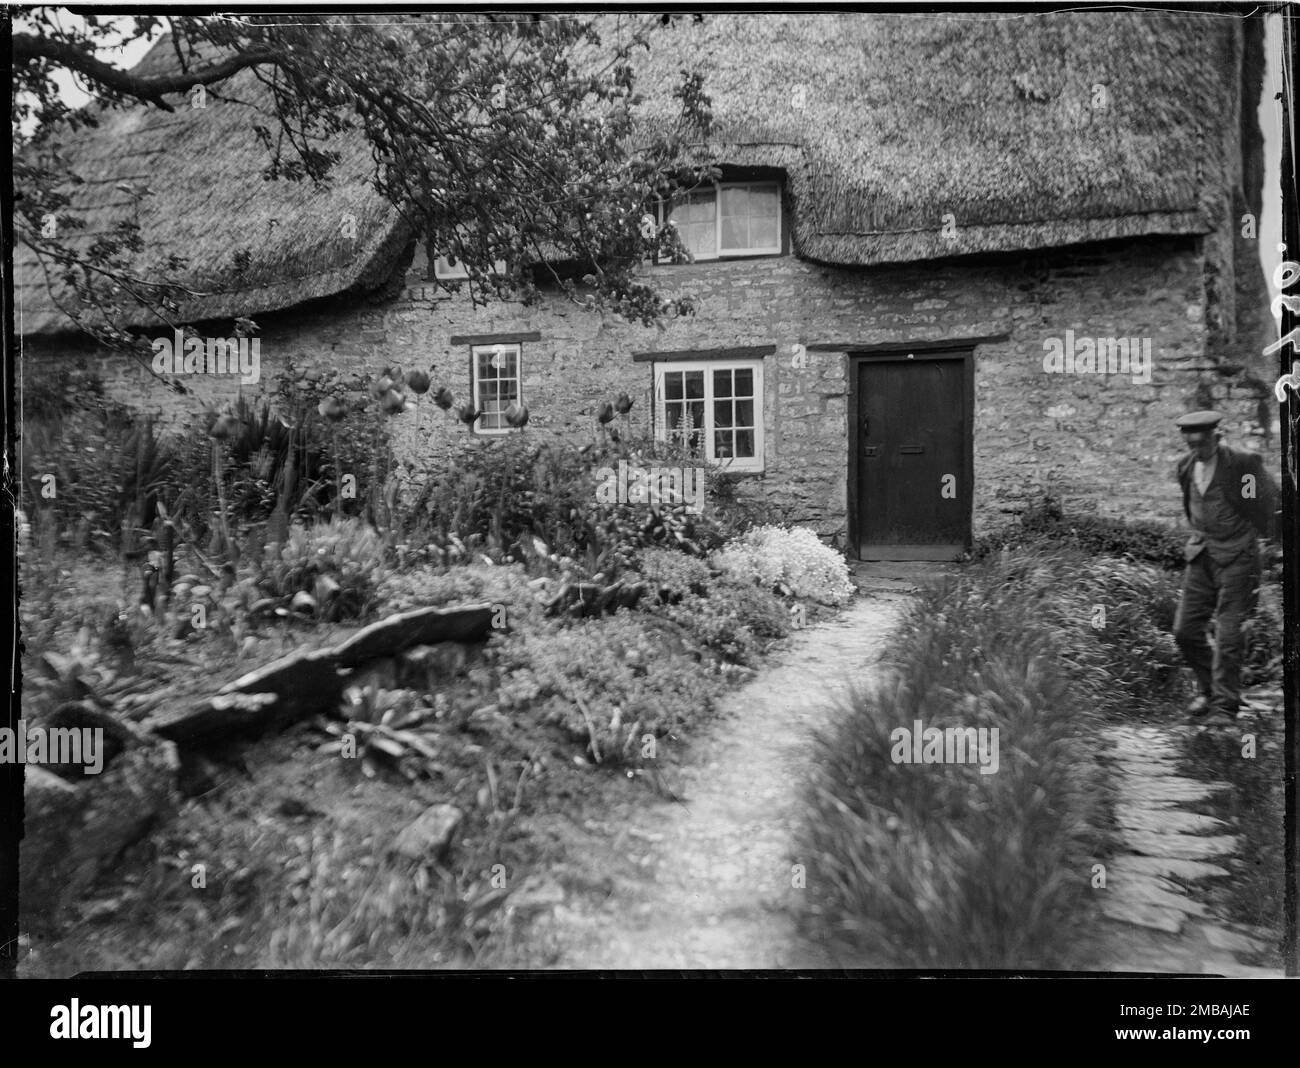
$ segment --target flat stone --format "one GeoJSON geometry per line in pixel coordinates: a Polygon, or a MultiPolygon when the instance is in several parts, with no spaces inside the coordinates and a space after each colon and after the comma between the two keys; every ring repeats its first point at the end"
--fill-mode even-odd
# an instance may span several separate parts
{"type": "Polygon", "coordinates": [[[1132,901],[1124,898],[1107,896],[1101,900],[1101,911],[1110,918],[1140,926],[1146,927],[1176,935],[1183,929],[1182,913],[1140,901],[1132,901]]]}
{"type": "Polygon", "coordinates": [[[1118,786],[1121,795],[1127,800],[1149,804],[1162,802],[1171,804],[1199,801],[1227,786],[1219,782],[1202,783],[1187,779],[1170,777],[1165,779],[1149,778],[1138,780],[1121,779],[1118,786]]]}
{"type": "Polygon", "coordinates": [[[413,860],[440,860],[446,855],[456,832],[462,822],[464,814],[459,808],[448,804],[436,804],[429,807],[399,833],[392,846],[390,851],[413,860]]]}
{"type": "Polygon", "coordinates": [[[1179,833],[1200,834],[1226,826],[1226,822],[1216,817],[1174,809],[1158,809],[1153,811],[1144,807],[1121,803],[1117,808],[1116,816],[1120,825],[1127,829],[1158,833],[1179,833]]]}
{"type": "Polygon", "coordinates": [[[565,898],[565,892],[562,886],[553,880],[530,874],[524,881],[519,888],[508,897],[508,906],[519,912],[527,912],[547,909],[563,905],[565,898]]]}
{"type": "Polygon", "coordinates": [[[1202,928],[1202,932],[1207,940],[1216,948],[1230,951],[1236,953],[1256,953],[1264,951],[1268,948],[1265,944],[1244,934],[1225,928],[1211,925],[1207,925],[1202,928]]]}
{"type": "Polygon", "coordinates": [[[1150,856],[1130,855],[1117,858],[1108,865],[1108,873],[1116,864],[1129,871],[1156,876],[1163,876],[1188,882],[1193,882],[1202,878],[1227,876],[1230,872],[1218,865],[1196,860],[1163,856],[1150,856]]]}
{"type": "Polygon", "coordinates": [[[1131,870],[1126,870],[1120,865],[1112,865],[1107,872],[1108,897],[1112,901],[1119,901],[1127,905],[1139,904],[1199,917],[1207,915],[1209,911],[1205,905],[1187,896],[1185,892],[1172,892],[1165,887],[1173,885],[1163,880],[1131,870]]]}
{"type": "Polygon", "coordinates": [[[1124,835],[1126,845],[1135,851],[1149,856],[1182,858],[1195,860],[1231,854],[1235,850],[1237,838],[1231,835],[1201,836],[1174,833],[1170,834],[1130,831],[1124,835]]]}

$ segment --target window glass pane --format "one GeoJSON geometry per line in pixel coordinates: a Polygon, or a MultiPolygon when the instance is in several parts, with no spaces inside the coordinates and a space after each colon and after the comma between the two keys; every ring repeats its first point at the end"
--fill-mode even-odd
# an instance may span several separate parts
{"type": "Polygon", "coordinates": [[[732,402],[729,400],[714,401],[714,427],[725,428],[733,426],[733,417],[732,402]]]}
{"type": "Polygon", "coordinates": [[[732,376],[733,372],[729,369],[715,369],[713,375],[713,389],[715,398],[728,398],[733,395],[732,386],[732,376]]]}
{"type": "Polygon", "coordinates": [[[749,244],[745,247],[758,248],[771,248],[776,247],[778,242],[777,225],[777,219],[773,216],[769,218],[755,217],[750,219],[749,244]]]}
{"type": "Polygon", "coordinates": [[[753,218],[775,218],[778,213],[778,188],[774,186],[762,186],[758,187],[751,187],[748,201],[749,213],[753,218]]]}
{"type": "MultiPolygon", "coordinates": [[[[687,397],[692,399],[704,397],[704,375],[703,371],[684,372],[687,397]]],[[[703,408],[701,403],[700,408],[702,414],[703,408]]]]}
{"type": "Polygon", "coordinates": [[[717,246],[716,231],[712,220],[702,224],[693,224],[679,230],[683,244],[696,258],[716,256],[717,246]]]}
{"type": "Polygon", "coordinates": [[[670,401],[675,400],[680,400],[683,395],[683,377],[681,373],[670,373],[665,374],[664,378],[665,398],[670,401]]]}
{"type": "Polygon", "coordinates": [[[714,457],[719,460],[731,458],[735,455],[733,442],[735,438],[730,430],[717,430],[714,435],[714,457]]]}
{"type": "Polygon", "coordinates": [[[712,190],[690,194],[674,203],[668,218],[675,226],[684,246],[696,257],[711,257],[716,255],[716,196],[712,190]]]}
{"type": "Polygon", "coordinates": [[[729,216],[744,215],[749,212],[749,191],[747,186],[724,187],[721,194],[721,210],[724,220],[729,216]]]}
{"type": "Polygon", "coordinates": [[[753,368],[737,368],[734,373],[735,387],[735,397],[752,397],[754,393],[754,373],[753,368]]]}
{"type": "Polygon", "coordinates": [[[701,400],[700,402],[689,402],[687,406],[687,417],[689,421],[689,425],[691,429],[701,429],[705,428],[705,408],[704,404],[701,400]]]}
{"type": "Polygon", "coordinates": [[[750,247],[747,220],[743,218],[728,218],[724,217],[722,223],[721,247],[725,249],[745,249],[750,247]]]}
{"type": "Polygon", "coordinates": [[[755,457],[754,444],[754,430],[736,430],[735,435],[735,457],[740,458],[751,458],[755,457]]]}
{"type": "Polygon", "coordinates": [[[735,402],[735,421],[734,425],[738,427],[751,427],[755,426],[754,419],[754,404],[753,400],[740,400],[735,402]]]}

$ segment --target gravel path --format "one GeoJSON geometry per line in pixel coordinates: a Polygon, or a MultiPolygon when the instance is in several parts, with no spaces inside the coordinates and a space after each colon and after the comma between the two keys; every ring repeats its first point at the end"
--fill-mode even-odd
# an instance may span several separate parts
{"type": "Polygon", "coordinates": [[[590,822],[593,843],[609,834],[608,897],[582,893],[551,910],[538,934],[555,948],[554,966],[564,968],[625,969],[725,969],[871,966],[872,962],[828,960],[818,947],[800,942],[795,930],[796,895],[791,838],[801,814],[798,800],[811,772],[812,732],[829,726],[847,682],[868,673],[907,600],[903,593],[877,592],[855,601],[839,618],[800,630],[756,677],[725,699],[716,722],[692,750],[688,765],[671,787],[680,799],[630,808],[627,821],[590,822]]]}

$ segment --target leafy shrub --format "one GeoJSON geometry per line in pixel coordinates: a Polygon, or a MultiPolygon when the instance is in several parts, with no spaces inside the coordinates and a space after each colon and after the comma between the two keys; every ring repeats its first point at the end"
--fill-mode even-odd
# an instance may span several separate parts
{"type": "Polygon", "coordinates": [[[822,543],[811,529],[801,527],[760,526],[748,531],[725,545],[711,560],[718,569],[735,576],[798,598],[839,605],[852,598],[855,589],[850,579],[847,566],[842,556],[822,543]]]}
{"type": "Polygon", "coordinates": [[[82,551],[88,548],[130,548],[121,541],[124,536],[131,541],[156,520],[158,502],[175,466],[175,447],[148,416],[140,415],[123,406],[107,403],[98,406],[73,409],[53,419],[28,421],[23,428],[24,485],[33,506],[28,514],[34,528],[53,527],[56,539],[82,551]],[[47,475],[54,476],[55,497],[45,498],[42,493],[47,475]]]}
{"type": "Polygon", "coordinates": [[[657,594],[655,600],[662,603],[678,603],[683,597],[693,594],[699,596],[706,595],[714,578],[713,572],[703,560],[678,552],[660,549],[644,549],[637,556],[635,566],[649,588],[657,594]]]}
{"type": "Polygon", "coordinates": [[[572,738],[585,740],[593,759],[606,764],[639,763],[646,735],[663,736],[678,727],[687,717],[706,710],[720,687],[719,679],[678,643],[675,649],[642,614],[624,612],[602,620],[583,621],[568,627],[550,625],[509,635],[498,650],[497,702],[504,710],[530,708],[544,720],[561,726],[572,738]]]}
{"type": "Polygon", "coordinates": [[[789,632],[790,618],[786,605],[778,596],[747,581],[738,581],[727,576],[719,576],[709,585],[706,595],[688,591],[677,600],[650,610],[685,630],[703,647],[731,662],[745,664],[755,662],[771,639],[783,637],[789,632]]]}
{"type": "Polygon", "coordinates": [[[458,440],[458,450],[451,462],[440,462],[414,476],[418,486],[399,523],[401,540],[408,545],[433,545],[435,552],[426,554],[446,564],[477,550],[495,558],[528,559],[536,555],[530,544],[535,537],[545,543],[549,555],[577,562],[590,577],[599,574],[610,580],[630,565],[635,549],[659,546],[701,556],[722,542],[719,527],[708,514],[692,514],[683,506],[599,502],[597,494],[600,468],[616,469],[620,459],[639,465],[698,464],[698,460],[684,459],[669,446],[658,442],[579,447],[565,442],[536,443],[522,434],[490,439],[467,437],[458,440]]]}
{"type": "Polygon", "coordinates": [[[444,568],[426,565],[402,572],[389,572],[379,583],[376,595],[387,611],[400,612],[416,608],[484,602],[506,606],[506,622],[513,629],[528,620],[540,620],[541,612],[535,586],[521,565],[493,566],[479,564],[444,568]]]}
{"type": "Polygon", "coordinates": [[[332,620],[365,618],[377,604],[379,584],[385,573],[383,540],[374,529],[359,519],[347,517],[307,526],[294,524],[278,554],[268,553],[258,562],[255,580],[258,588],[266,597],[285,598],[301,592],[313,597],[318,618],[332,620]]]}
{"type": "Polygon", "coordinates": [[[1064,516],[1059,499],[1048,496],[1022,513],[1016,523],[994,534],[977,539],[971,555],[979,560],[1004,548],[1044,543],[1075,548],[1091,555],[1127,558],[1155,564],[1167,569],[1182,569],[1185,536],[1173,527],[1158,522],[1118,520],[1096,515],[1064,516]]]}
{"type": "MultiPolygon", "coordinates": [[[[305,380],[291,364],[277,379],[276,400],[251,401],[241,395],[230,409],[235,425],[221,445],[220,479],[231,523],[247,525],[268,519],[279,500],[287,516],[306,522],[326,513],[362,512],[369,491],[388,474],[386,426],[365,407],[365,397],[330,384],[339,378],[305,380]],[[323,397],[336,395],[346,401],[346,416],[336,425],[325,419],[315,407],[323,397]],[[356,498],[338,499],[344,472],[356,478],[356,498]]],[[[208,436],[218,413],[207,411],[196,414],[176,438],[176,461],[172,468],[167,499],[170,512],[187,523],[196,537],[206,537],[219,499],[212,457],[213,440],[208,436]]]]}

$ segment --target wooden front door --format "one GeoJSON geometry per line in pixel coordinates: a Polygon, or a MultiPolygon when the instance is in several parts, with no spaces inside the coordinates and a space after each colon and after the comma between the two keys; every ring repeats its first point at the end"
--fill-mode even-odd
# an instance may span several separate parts
{"type": "Polygon", "coordinates": [[[950,560],[969,547],[972,497],[971,392],[971,352],[905,352],[855,357],[856,433],[851,434],[851,488],[856,488],[854,510],[859,555],[863,560],[950,560]]]}

